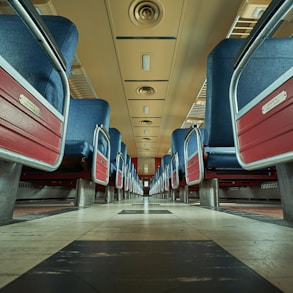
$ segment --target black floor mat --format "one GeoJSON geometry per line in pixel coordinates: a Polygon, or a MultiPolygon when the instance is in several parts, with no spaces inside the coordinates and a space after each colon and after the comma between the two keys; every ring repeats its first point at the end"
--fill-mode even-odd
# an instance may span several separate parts
{"type": "Polygon", "coordinates": [[[152,293],[161,292],[216,292],[235,293],[248,292],[267,293],[282,292],[212,241],[75,241],[60,251],[0,290],[1,293],[22,292],[34,293],[61,292],[79,293],[104,292],[137,292],[148,292],[152,293]]]}
{"type": "Polygon", "coordinates": [[[142,210],[122,210],[122,211],[118,213],[121,214],[128,214],[126,215],[133,214],[173,214],[168,210],[154,210],[144,209],[142,210]]]}

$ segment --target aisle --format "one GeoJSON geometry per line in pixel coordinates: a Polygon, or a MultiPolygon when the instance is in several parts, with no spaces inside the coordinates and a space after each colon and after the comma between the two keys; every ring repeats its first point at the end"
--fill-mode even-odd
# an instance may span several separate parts
{"type": "Polygon", "coordinates": [[[0,276],[0,292],[21,292],[24,287],[30,292],[178,292],[243,292],[290,292],[293,284],[293,273],[291,269],[293,262],[293,229],[203,208],[198,206],[153,199],[137,199],[100,205],[34,220],[0,227],[0,255],[1,259],[0,276]]]}

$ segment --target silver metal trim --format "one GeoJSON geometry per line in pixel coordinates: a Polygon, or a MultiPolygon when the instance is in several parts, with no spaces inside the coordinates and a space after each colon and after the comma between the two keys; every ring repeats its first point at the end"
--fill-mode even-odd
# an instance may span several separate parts
{"type": "Polygon", "coordinates": [[[2,65],[6,66],[13,74],[20,82],[24,88],[25,88],[35,96],[55,115],[63,122],[62,134],[60,148],[60,154],[55,164],[48,164],[42,161],[38,160],[10,151],[4,149],[0,149],[0,157],[6,160],[14,161],[15,162],[46,171],[53,171],[57,169],[61,163],[63,158],[64,152],[67,124],[68,114],[69,110],[70,92],[67,76],[59,60],[54,53],[48,44],[41,32],[32,20],[27,12],[19,1],[15,0],[11,0],[13,7],[19,15],[23,20],[30,28],[35,37],[42,42],[43,47],[50,59],[56,69],[59,73],[62,81],[64,93],[65,99],[64,97],[63,115],[56,114],[58,112],[51,104],[50,107],[48,101],[44,102],[45,98],[41,97],[40,93],[39,93],[27,82],[25,80],[19,73],[8,64],[2,57],[0,60],[2,65]]]}
{"type": "Polygon", "coordinates": [[[93,154],[92,176],[92,180],[96,183],[105,186],[109,183],[110,165],[110,141],[109,136],[106,130],[103,126],[104,125],[97,125],[97,126],[94,133],[93,154]],[[106,181],[103,181],[96,178],[96,174],[97,168],[96,169],[97,159],[97,154],[100,154],[107,162],[108,175],[106,181]],[[98,149],[98,143],[100,135],[104,136],[106,140],[107,144],[107,156],[105,157],[98,149]]]}
{"type": "Polygon", "coordinates": [[[202,147],[203,145],[200,132],[198,128],[196,126],[192,126],[186,136],[184,140],[184,153],[185,173],[185,177],[186,183],[189,187],[190,186],[201,183],[203,181],[204,177],[204,166],[203,155],[203,151],[202,147]],[[189,180],[188,175],[187,163],[189,159],[188,154],[188,143],[191,137],[194,133],[195,133],[197,141],[197,150],[199,151],[192,153],[191,157],[197,154],[198,154],[199,164],[198,166],[199,170],[199,178],[196,180],[189,180]]]}
{"type": "Polygon", "coordinates": [[[248,112],[249,110],[258,104],[270,94],[280,86],[286,81],[290,79],[293,75],[293,65],[290,69],[283,74],[275,81],[269,86],[265,89],[257,96],[250,102],[237,112],[236,113],[236,119],[238,119],[248,112]]]}
{"type": "Polygon", "coordinates": [[[115,183],[115,187],[118,189],[122,189],[123,187],[123,171],[124,161],[123,154],[120,152],[118,152],[116,158],[116,170],[115,183]],[[118,174],[120,170],[122,173],[122,181],[121,185],[118,185],[118,176],[119,178],[118,174]],[[120,164],[120,161],[122,161],[122,168],[119,168],[120,164]]]}
{"type": "Polygon", "coordinates": [[[176,153],[172,155],[171,160],[171,188],[173,189],[177,189],[179,186],[179,170],[178,172],[179,165],[179,161],[178,152],[176,152],[176,153]],[[174,182],[173,176],[173,172],[175,171],[176,176],[176,182],[174,182]],[[173,161],[175,161],[175,170],[173,168],[173,161]],[[175,184],[176,183],[178,184],[175,184]]]}
{"type": "Polygon", "coordinates": [[[229,93],[231,113],[233,133],[236,153],[237,158],[239,163],[244,169],[251,170],[272,166],[293,160],[293,151],[287,152],[287,153],[274,156],[264,159],[249,163],[244,162],[241,156],[240,151],[238,136],[238,132],[236,120],[239,112],[237,100],[237,89],[240,77],[242,73],[244,68],[250,59],[257,48],[262,44],[264,40],[270,36],[278,25],[282,20],[287,13],[293,6],[293,0],[289,0],[284,2],[271,18],[260,33],[256,37],[254,42],[247,50],[240,61],[235,69],[231,80],[229,93]]]}

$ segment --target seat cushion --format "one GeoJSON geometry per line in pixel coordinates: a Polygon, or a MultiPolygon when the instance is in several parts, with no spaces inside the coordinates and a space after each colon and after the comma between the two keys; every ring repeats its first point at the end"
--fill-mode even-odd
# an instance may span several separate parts
{"type": "Polygon", "coordinates": [[[88,158],[92,156],[93,151],[93,147],[88,142],[84,141],[74,141],[70,140],[72,141],[66,141],[65,148],[64,156],[68,157],[72,156],[81,155],[79,156],[84,157],[88,158]]]}
{"type": "Polygon", "coordinates": [[[185,173],[184,154],[184,139],[188,131],[189,130],[185,128],[181,128],[173,131],[172,136],[172,144],[171,146],[172,150],[172,154],[178,153],[179,164],[178,171],[184,174],[185,173]]]}
{"type": "Polygon", "coordinates": [[[119,151],[120,153],[121,149],[121,133],[115,128],[111,128],[109,129],[110,141],[110,160],[111,164],[110,167],[110,171],[111,173],[115,172],[117,168],[116,163],[116,158],[119,151]]]}
{"type": "MultiPolygon", "coordinates": [[[[22,21],[17,15],[0,15],[0,54],[36,89],[60,112],[62,111],[64,95],[62,82],[58,73],[49,60],[46,54],[22,21]]],[[[71,65],[75,54],[78,38],[78,33],[74,24],[66,18],[58,16],[42,16],[43,19],[58,45],[67,65],[66,73],[69,74],[71,65]]]]}

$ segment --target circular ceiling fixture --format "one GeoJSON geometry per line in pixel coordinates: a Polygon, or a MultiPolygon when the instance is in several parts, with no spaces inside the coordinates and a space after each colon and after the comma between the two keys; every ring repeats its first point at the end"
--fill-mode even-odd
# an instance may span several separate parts
{"type": "Polygon", "coordinates": [[[142,125],[151,125],[153,122],[150,120],[141,120],[140,123],[142,125]]]}
{"type": "Polygon", "coordinates": [[[136,25],[142,27],[152,27],[156,25],[162,20],[163,14],[163,10],[162,6],[159,2],[155,1],[148,1],[136,0],[131,3],[129,10],[129,15],[132,22],[136,25]]]}
{"type": "Polygon", "coordinates": [[[145,96],[149,96],[154,94],[155,93],[155,89],[153,87],[149,86],[144,86],[137,88],[137,90],[136,90],[139,95],[145,96]]]}

